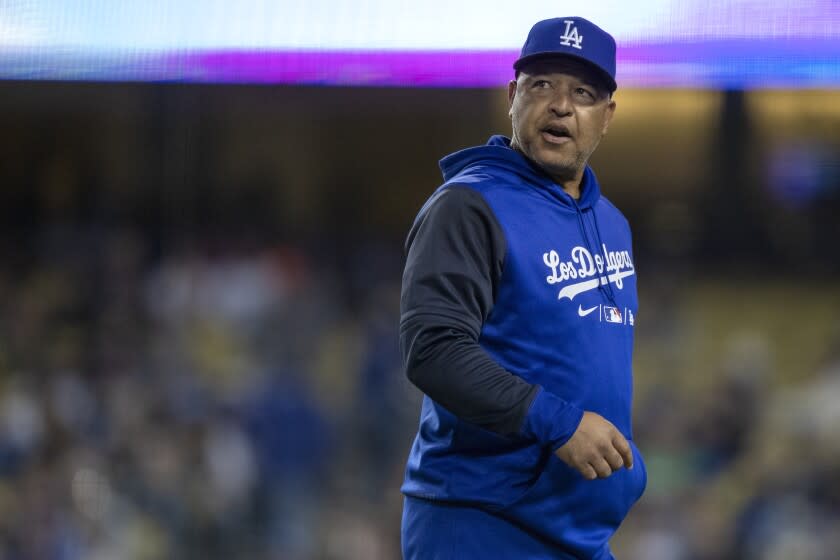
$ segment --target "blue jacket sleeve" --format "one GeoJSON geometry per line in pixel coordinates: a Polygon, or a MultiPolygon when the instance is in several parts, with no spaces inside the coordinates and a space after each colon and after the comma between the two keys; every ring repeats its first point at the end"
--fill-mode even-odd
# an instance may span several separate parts
{"type": "Polygon", "coordinates": [[[562,399],[505,370],[482,349],[478,342],[482,326],[492,309],[496,291],[503,272],[506,243],[502,229],[483,197],[469,187],[451,186],[437,192],[422,208],[409,232],[401,297],[400,342],[406,374],[413,383],[431,398],[463,420],[505,436],[518,435],[534,439],[547,446],[559,447],[575,432],[583,413],[562,399]]]}

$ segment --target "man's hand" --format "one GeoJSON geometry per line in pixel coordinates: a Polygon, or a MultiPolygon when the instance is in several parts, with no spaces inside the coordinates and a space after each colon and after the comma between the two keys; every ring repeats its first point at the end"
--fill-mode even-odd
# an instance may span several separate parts
{"type": "Polygon", "coordinates": [[[557,457],[573,468],[579,471],[583,477],[589,480],[593,480],[598,477],[607,478],[614,472],[624,466],[631,469],[633,465],[633,458],[631,449],[627,441],[612,423],[596,413],[586,411],[576,431],[566,443],[555,451],[557,457]]]}

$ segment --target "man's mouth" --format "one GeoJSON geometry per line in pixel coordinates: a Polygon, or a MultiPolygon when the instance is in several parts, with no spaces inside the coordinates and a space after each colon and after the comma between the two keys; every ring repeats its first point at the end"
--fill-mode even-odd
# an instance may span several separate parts
{"type": "Polygon", "coordinates": [[[568,128],[562,125],[550,125],[541,129],[542,135],[547,141],[554,143],[562,143],[570,139],[571,139],[571,134],[568,128]]]}

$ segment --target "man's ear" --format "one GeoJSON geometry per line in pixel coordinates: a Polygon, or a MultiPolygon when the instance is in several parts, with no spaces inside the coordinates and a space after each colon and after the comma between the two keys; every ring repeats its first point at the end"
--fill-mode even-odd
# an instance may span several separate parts
{"type": "Polygon", "coordinates": [[[510,80],[508,87],[508,94],[509,110],[509,114],[512,107],[515,96],[517,88],[517,80],[510,80]]]}
{"type": "Polygon", "coordinates": [[[602,135],[607,133],[608,128],[611,121],[614,115],[616,107],[616,103],[614,99],[611,99],[606,109],[606,112],[604,124],[602,131],[602,135]]]}

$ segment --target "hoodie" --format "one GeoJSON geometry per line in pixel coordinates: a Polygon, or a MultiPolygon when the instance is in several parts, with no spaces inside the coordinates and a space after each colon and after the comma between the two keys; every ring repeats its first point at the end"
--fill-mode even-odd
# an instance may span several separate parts
{"type": "Polygon", "coordinates": [[[444,183],[422,207],[409,233],[401,299],[401,347],[408,377],[425,393],[418,432],[409,455],[402,492],[411,497],[476,506],[519,526],[575,558],[610,559],[608,541],[646,486],[646,469],[633,440],[631,423],[633,334],[638,308],[630,229],[625,217],[602,195],[594,172],[586,166],[578,201],[571,197],[547,175],[514,150],[506,137],[493,136],[486,145],[459,151],[440,160],[444,183]],[[620,469],[607,478],[589,481],[553,455],[575,432],[585,410],[595,412],[609,420],[627,439],[634,453],[634,469],[620,469]]]}

